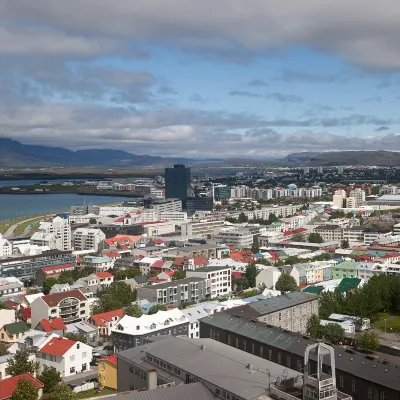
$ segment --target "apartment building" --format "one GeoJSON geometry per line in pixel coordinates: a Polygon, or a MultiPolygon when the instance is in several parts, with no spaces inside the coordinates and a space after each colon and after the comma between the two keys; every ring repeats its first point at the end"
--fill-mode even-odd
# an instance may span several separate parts
{"type": "Polygon", "coordinates": [[[171,257],[184,257],[191,258],[200,257],[204,257],[208,259],[211,258],[218,258],[219,247],[215,245],[209,244],[204,245],[197,245],[189,246],[182,248],[177,248],[168,250],[166,256],[171,257]]]}
{"type": "Polygon", "coordinates": [[[343,239],[344,239],[350,242],[362,242],[367,245],[369,245],[376,241],[388,238],[392,235],[391,229],[365,228],[361,226],[354,226],[352,227],[343,229],[343,239]]]}
{"type": "Polygon", "coordinates": [[[67,220],[60,217],[56,217],[50,222],[42,222],[40,223],[38,231],[33,234],[31,238],[31,244],[39,246],[46,246],[53,250],[67,251],[71,249],[71,228],[67,220]]]}
{"type": "Polygon", "coordinates": [[[249,248],[253,245],[254,241],[254,237],[260,235],[260,226],[258,225],[255,226],[249,225],[244,227],[240,226],[230,226],[222,228],[219,233],[215,235],[215,239],[217,242],[229,245],[233,245],[237,247],[249,248]]]}
{"type": "Polygon", "coordinates": [[[211,218],[207,219],[185,223],[181,225],[181,236],[193,236],[206,237],[209,235],[213,235],[221,230],[225,223],[224,219],[220,218],[211,218]]]}
{"type": "Polygon", "coordinates": [[[153,209],[158,215],[165,212],[166,213],[170,213],[181,212],[182,210],[182,202],[180,199],[174,198],[165,198],[167,199],[159,200],[153,200],[149,207],[153,209]]]}
{"type": "Polygon", "coordinates": [[[69,264],[63,264],[55,266],[45,267],[41,268],[36,274],[36,280],[35,278],[36,284],[40,287],[42,287],[44,280],[51,277],[52,278],[58,278],[61,273],[61,272],[74,270],[76,267],[76,265],[71,263],[69,264]]]}
{"type": "Polygon", "coordinates": [[[98,251],[101,242],[106,239],[106,235],[99,229],[89,228],[91,229],[85,228],[79,228],[74,231],[72,235],[73,239],[73,246],[74,250],[79,250],[77,251],[86,250],[91,250],[98,251]]]}
{"type": "Polygon", "coordinates": [[[11,242],[4,238],[3,237],[1,233],[0,235],[0,257],[8,257],[12,255],[13,253],[13,247],[11,242]]]}
{"type": "Polygon", "coordinates": [[[37,298],[31,303],[32,321],[32,326],[37,326],[42,319],[50,320],[54,318],[62,318],[65,324],[82,320],[87,320],[89,316],[89,299],[83,294],[81,290],[72,290],[70,291],[63,291],[58,293],[50,294],[37,298]]]}
{"type": "Polygon", "coordinates": [[[338,225],[326,225],[322,226],[319,226],[314,229],[314,232],[320,234],[324,241],[325,242],[338,241],[343,239],[343,232],[342,228],[338,225]]]}
{"type": "Polygon", "coordinates": [[[155,314],[151,315],[144,314],[138,318],[127,316],[123,317],[112,331],[112,337],[115,348],[117,352],[127,349],[134,348],[143,345],[146,339],[150,337],[162,335],[178,336],[188,336],[189,328],[189,319],[178,309],[173,309],[168,311],[159,311],[155,314]]]}
{"type": "Polygon", "coordinates": [[[111,268],[112,268],[115,262],[112,260],[107,256],[85,256],[83,260],[83,265],[87,267],[92,267],[96,269],[96,272],[102,272],[106,271],[111,268]]]}
{"type": "Polygon", "coordinates": [[[168,212],[161,212],[159,215],[159,219],[162,220],[167,220],[172,222],[178,225],[189,222],[189,218],[188,217],[187,212],[170,212],[166,211],[168,212]]]}
{"type": "Polygon", "coordinates": [[[76,257],[72,255],[72,251],[60,251],[57,250],[51,251],[44,252],[38,255],[18,257],[11,257],[3,259],[0,259],[0,277],[15,277],[24,282],[29,281],[33,281],[35,278],[37,273],[41,268],[49,266],[50,267],[68,264],[76,265],[76,257]]]}
{"type": "Polygon", "coordinates": [[[179,306],[184,303],[192,302],[196,302],[210,297],[211,293],[206,279],[195,277],[189,277],[185,279],[151,285],[146,287],[139,287],[137,290],[137,297],[142,300],[144,299],[150,302],[156,302],[163,305],[170,306],[174,305],[179,306]]]}
{"type": "Polygon", "coordinates": [[[100,209],[100,207],[101,206],[88,204],[88,205],[75,206],[71,206],[70,211],[70,215],[83,215],[92,214],[99,215],[100,209]]]}
{"type": "Polygon", "coordinates": [[[211,266],[207,267],[199,268],[193,271],[186,271],[186,277],[190,278],[194,277],[206,279],[207,281],[207,294],[209,294],[211,298],[229,294],[232,290],[232,283],[231,279],[232,269],[229,267],[214,267],[211,266]]]}
{"type": "Polygon", "coordinates": [[[345,190],[337,190],[334,192],[333,199],[333,206],[339,208],[343,208],[344,206],[344,202],[347,196],[347,194],[345,190]]]}
{"type": "Polygon", "coordinates": [[[354,190],[350,191],[349,196],[349,198],[354,198],[355,200],[355,209],[364,205],[366,200],[366,195],[365,191],[360,188],[355,188],[354,190]]]}

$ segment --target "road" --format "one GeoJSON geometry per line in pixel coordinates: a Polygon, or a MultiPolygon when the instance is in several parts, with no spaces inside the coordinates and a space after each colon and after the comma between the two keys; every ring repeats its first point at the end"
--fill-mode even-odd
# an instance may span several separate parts
{"type": "MultiPolygon", "coordinates": [[[[34,220],[38,219],[38,215],[34,217],[25,219],[25,220],[15,224],[11,225],[4,234],[3,237],[8,238],[13,238],[13,234],[18,225],[25,223],[25,222],[34,220]]],[[[22,236],[23,236],[29,232],[31,228],[28,226],[25,230],[22,236]]],[[[44,214],[43,219],[47,218],[46,217],[44,214]]]]}
{"type": "Polygon", "coordinates": [[[89,371],[73,375],[63,378],[64,382],[68,384],[72,384],[77,386],[81,385],[82,382],[93,378],[97,378],[98,376],[98,371],[97,366],[91,366],[89,371]]]}

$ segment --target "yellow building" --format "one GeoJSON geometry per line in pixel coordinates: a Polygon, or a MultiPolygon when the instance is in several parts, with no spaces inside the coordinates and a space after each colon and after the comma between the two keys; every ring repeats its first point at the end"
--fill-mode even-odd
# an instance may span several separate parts
{"type": "Polygon", "coordinates": [[[6,324],[0,329],[0,341],[5,343],[10,344],[17,342],[24,334],[25,333],[30,330],[29,326],[24,322],[20,321],[22,322],[17,322],[6,324]]]}
{"type": "Polygon", "coordinates": [[[111,388],[117,390],[117,361],[115,355],[111,355],[98,360],[98,377],[99,387],[111,388]]]}

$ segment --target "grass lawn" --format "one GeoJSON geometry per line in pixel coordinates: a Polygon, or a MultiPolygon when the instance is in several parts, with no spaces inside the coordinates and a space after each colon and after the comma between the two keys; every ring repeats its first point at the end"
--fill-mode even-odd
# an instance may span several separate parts
{"type": "Polygon", "coordinates": [[[383,333],[385,330],[385,318],[386,320],[386,331],[390,333],[390,328],[396,327],[400,327],[400,316],[392,316],[386,313],[381,313],[378,320],[373,324],[375,328],[376,328],[380,329],[383,333]]]}
{"type": "Polygon", "coordinates": [[[40,217],[33,220],[27,221],[26,221],[18,225],[16,229],[14,230],[14,234],[15,236],[19,236],[22,235],[25,230],[30,224],[34,224],[34,226],[30,231],[32,234],[38,229],[39,225],[39,221],[42,221],[46,218],[44,217],[40,217]]]}
{"type": "Polygon", "coordinates": [[[103,396],[110,395],[115,393],[114,390],[106,388],[104,388],[101,392],[97,393],[96,394],[96,389],[91,389],[87,391],[77,393],[77,399],[84,399],[94,397],[98,397],[103,396]]]}

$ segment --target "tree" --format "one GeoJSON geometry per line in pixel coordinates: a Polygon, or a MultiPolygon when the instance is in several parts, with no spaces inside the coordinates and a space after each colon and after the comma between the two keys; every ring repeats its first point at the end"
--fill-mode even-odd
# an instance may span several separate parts
{"type": "Polygon", "coordinates": [[[251,248],[251,252],[254,254],[259,253],[260,249],[257,243],[253,243],[252,247],[251,248]]]}
{"type": "Polygon", "coordinates": [[[44,385],[43,392],[45,393],[49,393],[53,391],[59,383],[61,380],[61,375],[59,371],[58,371],[53,367],[49,367],[45,366],[45,368],[42,373],[38,378],[44,385]]]}
{"type": "Polygon", "coordinates": [[[8,355],[9,354],[8,347],[4,342],[0,342],[0,356],[8,355]]]}
{"type": "Polygon", "coordinates": [[[17,350],[15,356],[9,360],[5,371],[7,375],[16,376],[25,373],[35,374],[39,367],[39,363],[34,361],[29,360],[29,351],[20,349],[22,350],[17,350]]]}
{"type": "Polygon", "coordinates": [[[69,387],[64,383],[57,385],[52,392],[48,393],[44,393],[44,394],[41,399],[42,400],[76,400],[77,398],[77,394],[69,387]]]}
{"type": "Polygon", "coordinates": [[[288,291],[298,291],[298,288],[295,279],[288,273],[283,272],[279,278],[278,279],[275,286],[275,290],[283,291],[287,292],[288,291]]]}
{"type": "Polygon", "coordinates": [[[130,305],[124,310],[126,316],[127,315],[133,317],[141,317],[143,314],[143,312],[139,305],[136,303],[134,303],[130,305]]]}
{"type": "Polygon", "coordinates": [[[10,308],[8,305],[2,302],[0,302],[0,309],[5,309],[9,310],[10,308]]]}
{"type": "Polygon", "coordinates": [[[249,287],[253,287],[252,288],[256,287],[256,276],[258,275],[258,271],[256,265],[252,263],[250,264],[248,264],[246,268],[245,277],[247,280],[249,287]]]}
{"type": "Polygon", "coordinates": [[[306,239],[303,233],[297,232],[299,233],[295,233],[292,237],[291,240],[295,242],[305,242],[306,240],[306,239]]]}
{"type": "Polygon", "coordinates": [[[167,307],[166,306],[161,304],[159,304],[152,306],[149,310],[148,315],[152,315],[157,313],[159,311],[167,311],[167,307]]]}
{"type": "Polygon", "coordinates": [[[240,292],[241,291],[250,287],[249,283],[246,277],[244,276],[243,276],[239,278],[234,280],[234,284],[236,285],[236,290],[240,292]]]}
{"type": "Polygon", "coordinates": [[[373,351],[378,349],[380,347],[380,343],[378,338],[374,331],[369,332],[367,331],[361,334],[360,334],[357,340],[358,347],[365,349],[373,350],[373,351]]]}
{"type": "Polygon", "coordinates": [[[321,325],[319,317],[314,314],[308,319],[306,327],[306,332],[310,337],[318,339],[322,337],[323,329],[321,325]]]}
{"type": "Polygon", "coordinates": [[[339,324],[335,323],[328,323],[327,325],[323,326],[322,332],[327,341],[331,342],[329,343],[337,344],[343,341],[344,335],[344,330],[339,324]]]}
{"type": "Polygon", "coordinates": [[[20,378],[16,385],[13,394],[12,392],[11,400],[37,400],[38,398],[38,390],[32,381],[24,378],[20,378]]]}
{"type": "Polygon", "coordinates": [[[186,273],[187,272],[183,271],[176,270],[172,276],[171,279],[174,280],[178,280],[185,279],[186,277],[186,273]]]}
{"type": "Polygon", "coordinates": [[[98,224],[97,223],[97,222],[96,218],[90,218],[89,220],[89,224],[92,225],[98,224]]]}
{"type": "Polygon", "coordinates": [[[63,336],[70,340],[78,341],[86,344],[86,340],[85,336],[77,334],[77,333],[76,333],[71,332],[67,333],[63,336]]]}
{"type": "Polygon", "coordinates": [[[58,280],[56,278],[48,277],[50,278],[46,278],[43,284],[43,293],[48,295],[52,287],[53,286],[58,283],[58,280]]]}
{"type": "Polygon", "coordinates": [[[344,249],[348,249],[349,247],[349,241],[345,239],[344,238],[341,242],[341,248],[344,249]]]}
{"type": "Polygon", "coordinates": [[[248,218],[243,212],[239,214],[238,221],[239,223],[243,223],[248,222],[248,218]]]}
{"type": "Polygon", "coordinates": [[[322,237],[319,233],[313,232],[314,233],[310,233],[308,237],[308,241],[311,243],[323,243],[324,241],[322,237]]]}

